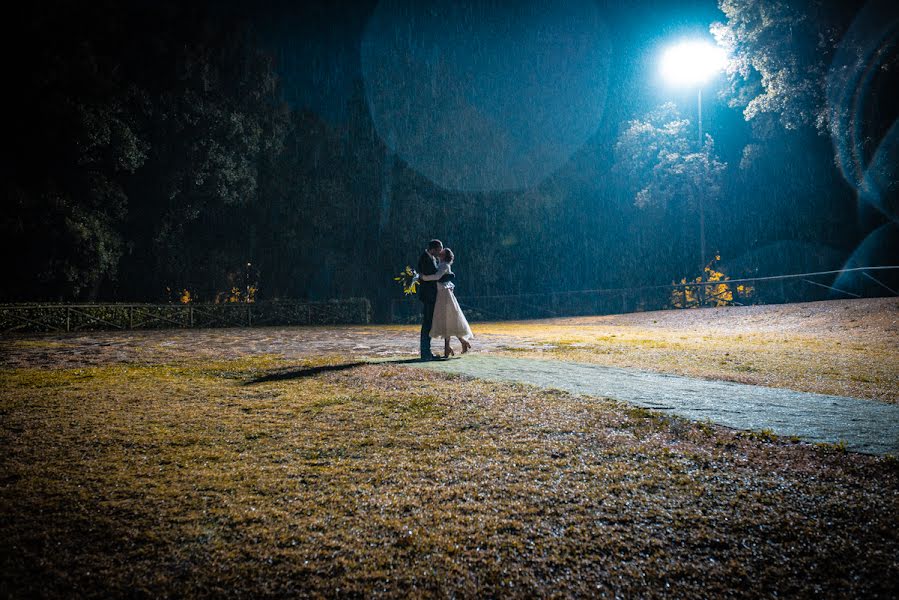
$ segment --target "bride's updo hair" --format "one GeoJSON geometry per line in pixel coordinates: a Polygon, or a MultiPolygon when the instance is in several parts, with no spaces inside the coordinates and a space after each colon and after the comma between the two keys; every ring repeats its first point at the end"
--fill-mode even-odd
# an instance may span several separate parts
{"type": "Polygon", "coordinates": [[[444,255],[444,262],[448,263],[452,263],[454,259],[454,254],[450,248],[445,248],[443,249],[444,255]]]}

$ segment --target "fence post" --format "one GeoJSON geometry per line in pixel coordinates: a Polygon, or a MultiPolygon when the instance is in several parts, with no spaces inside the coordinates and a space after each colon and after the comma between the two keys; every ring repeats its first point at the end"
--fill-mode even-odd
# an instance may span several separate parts
{"type": "Polygon", "coordinates": [[[129,316],[128,327],[129,330],[133,329],[133,306],[129,306],[128,309],[129,316]]]}
{"type": "Polygon", "coordinates": [[[247,326],[250,327],[252,326],[251,310],[249,302],[248,304],[247,302],[246,311],[247,326]]]}
{"type": "Polygon", "coordinates": [[[70,308],[66,306],[66,331],[70,333],[70,308]]]}
{"type": "Polygon", "coordinates": [[[194,323],[194,313],[193,308],[190,304],[188,307],[189,327],[193,329],[194,323]]]}

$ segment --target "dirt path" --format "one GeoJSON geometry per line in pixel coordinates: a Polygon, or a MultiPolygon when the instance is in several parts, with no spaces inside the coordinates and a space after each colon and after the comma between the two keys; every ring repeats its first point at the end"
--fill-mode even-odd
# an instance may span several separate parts
{"type": "Polygon", "coordinates": [[[779,436],[795,436],[809,442],[845,443],[848,449],[864,453],[899,455],[899,406],[855,398],[815,394],[774,388],[581,363],[484,355],[474,355],[454,360],[424,363],[419,366],[441,372],[461,374],[483,379],[525,383],[577,393],[616,399],[654,410],[661,410],[695,421],[707,420],[732,428],[757,431],[769,430],[779,436]]]}

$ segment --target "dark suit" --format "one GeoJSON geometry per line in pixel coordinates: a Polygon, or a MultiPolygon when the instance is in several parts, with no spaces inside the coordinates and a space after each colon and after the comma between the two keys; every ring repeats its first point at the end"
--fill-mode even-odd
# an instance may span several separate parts
{"type": "MultiPolygon", "coordinates": [[[[423,303],[422,322],[420,337],[420,351],[422,359],[431,356],[431,343],[430,332],[432,325],[437,293],[437,281],[419,281],[418,292],[418,298],[423,303]]],[[[422,275],[434,275],[437,270],[437,260],[427,252],[423,252],[418,261],[417,272],[422,275]]]]}

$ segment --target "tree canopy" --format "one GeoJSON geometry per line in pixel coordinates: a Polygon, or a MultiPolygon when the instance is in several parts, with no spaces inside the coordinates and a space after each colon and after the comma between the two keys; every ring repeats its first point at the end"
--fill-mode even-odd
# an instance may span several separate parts
{"type": "MultiPolygon", "coordinates": [[[[401,296],[391,277],[415,259],[425,241],[436,236],[456,250],[460,289],[469,294],[525,293],[663,283],[701,274],[696,251],[701,204],[708,258],[719,252],[730,276],[810,266],[838,268],[867,234],[896,216],[888,198],[878,216],[855,221],[856,194],[835,165],[830,139],[813,133],[829,123],[826,73],[847,24],[846,10],[815,0],[800,3],[720,0],[725,20],[712,30],[735,56],[726,97],[755,127],[713,130],[698,147],[691,114],[669,105],[648,113],[623,105],[607,112],[595,135],[553,174],[527,189],[466,193],[442,188],[408,166],[375,132],[361,79],[346,98],[342,120],[327,119],[310,107],[286,102],[277,57],[251,20],[210,3],[100,1],[86,4],[57,0],[43,0],[18,8],[22,59],[13,65],[9,176],[3,179],[9,206],[0,217],[0,234],[10,260],[0,301],[64,300],[177,301],[187,292],[192,300],[213,301],[253,288],[256,299],[368,296],[383,319],[388,301],[401,296]],[[805,248],[801,253],[765,250],[786,247],[805,248]]],[[[886,108],[861,115],[872,127],[895,118],[886,108]]],[[[625,70],[611,73],[611,86],[630,84],[625,70]]]]}

